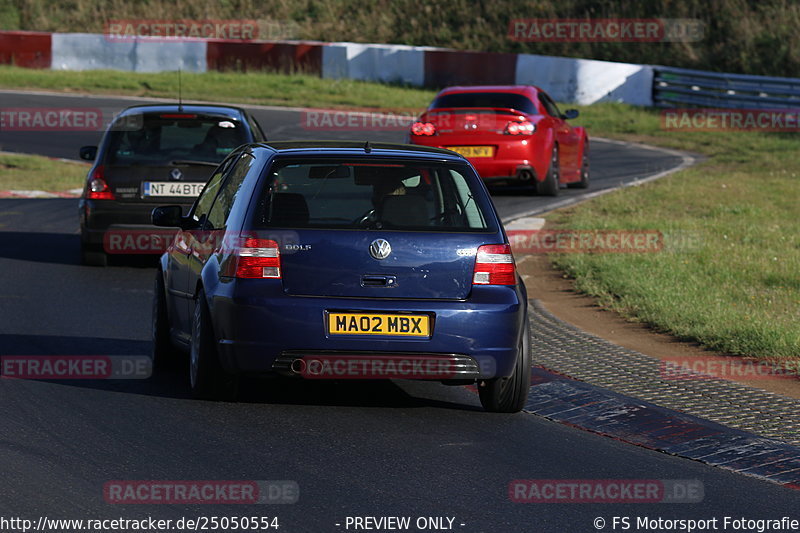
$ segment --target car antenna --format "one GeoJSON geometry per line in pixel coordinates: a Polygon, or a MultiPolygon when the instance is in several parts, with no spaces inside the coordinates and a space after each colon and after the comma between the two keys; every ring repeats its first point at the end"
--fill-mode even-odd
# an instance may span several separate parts
{"type": "Polygon", "coordinates": [[[369,141],[366,141],[364,148],[365,153],[370,153],[372,149],[369,143],[369,141]]]}
{"type": "Polygon", "coordinates": [[[179,67],[178,75],[179,89],[178,93],[179,105],[178,111],[183,113],[182,102],[182,79],[181,75],[182,71],[182,67],[179,67]]]}

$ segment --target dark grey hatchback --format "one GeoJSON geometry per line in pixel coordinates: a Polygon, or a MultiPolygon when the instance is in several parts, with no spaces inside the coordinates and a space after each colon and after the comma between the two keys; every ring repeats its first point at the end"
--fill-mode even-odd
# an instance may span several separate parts
{"type": "Polygon", "coordinates": [[[466,158],[446,150],[405,145],[312,142],[242,145],[218,167],[186,217],[179,206],[156,207],[151,218],[155,225],[181,228],[159,264],[153,303],[153,342],[155,364],[174,356],[176,348],[189,354],[188,376],[192,393],[199,398],[234,398],[241,374],[276,374],[299,379],[426,379],[453,385],[477,384],[481,403],[488,411],[515,412],[524,407],[529,388],[531,363],[525,287],[517,274],[508,239],[482,181],[466,158]]]}
{"type": "Polygon", "coordinates": [[[190,104],[146,105],[129,107],[116,116],[99,145],[82,147],[80,158],[94,161],[87,178],[79,205],[82,260],[84,264],[103,266],[107,263],[107,253],[124,253],[124,249],[109,249],[109,234],[117,237],[144,234],[150,226],[150,213],[154,207],[167,201],[181,204],[187,208],[192,204],[213,170],[234,149],[242,144],[267,140],[257,121],[243,109],[226,106],[190,104]]]}

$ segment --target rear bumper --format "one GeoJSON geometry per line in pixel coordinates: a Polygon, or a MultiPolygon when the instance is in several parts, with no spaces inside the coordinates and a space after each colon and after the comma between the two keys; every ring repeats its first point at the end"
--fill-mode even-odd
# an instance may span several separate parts
{"type": "Polygon", "coordinates": [[[286,296],[279,281],[263,280],[238,280],[219,284],[210,299],[212,318],[219,344],[222,363],[229,371],[245,373],[261,373],[285,370],[285,358],[326,353],[351,354],[371,354],[375,357],[392,357],[401,354],[432,357],[465,356],[474,360],[476,368],[456,378],[488,378],[511,375],[514,365],[527,306],[525,287],[476,287],[466,301],[358,299],[286,296]],[[431,313],[433,328],[430,338],[390,338],[366,335],[330,335],[325,322],[326,311],[342,311],[431,313]]]}
{"type": "MultiPolygon", "coordinates": [[[[156,227],[151,224],[151,214],[153,209],[164,204],[160,203],[142,203],[122,202],[115,200],[89,200],[80,198],[78,211],[80,222],[82,243],[91,246],[103,247],[108,238],[106,234],[110,231],[129,231],[137,233],[152,233],[157,236],[175,232],[165,228],[156,227]]],[[[188,212],[191,203],[176,205],[184,205],[184,213],[188,212]]],[[[154,249],[151,253],[162,253],[154,249]]]]}
{"type": "Polygon", "coordinates": [[[446,149],[451,146],[494,146],[494,157],[468,158],[483,179],[514,179],[518,177],[521,169],[531,170],[535,179],[541,181],[545,176],[549,162],[549,154],[543,149],[541,141],[534,136],[518,139],[488,139],[483,141],[471,137],[467,138],[455,137],[431,137],[411,136],[410,143],[415,144],[446,149]]]}
{"type": "MultiPolygon", "coordinates": [[[[312,379],[403,379],[474,380],[480,378],[482,373],[479,362],[470,356],[459,354],[446,354],[409,352],[403,353],[345,352],[319,352],[302,350],[300,351],[286,351],[276,358],[272,366],[272,370],[282,375],[312,379]]],[[[486,368],[486,374],[491,373],[492,368],[486,368]]]]}

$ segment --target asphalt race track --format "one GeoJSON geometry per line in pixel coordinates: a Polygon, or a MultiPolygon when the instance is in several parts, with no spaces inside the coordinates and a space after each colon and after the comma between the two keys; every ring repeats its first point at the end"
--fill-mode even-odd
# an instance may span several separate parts
{"type": "MultiPolygon", "coordinates": [[[[716,517],[779,518],[799,508],[800,492],[591,434],[528,414],[500,415],[483,413],[475,395],[465,388],[413,382],[331,384],[312,382],[282,383],[249,379],[238,404],[195,401],[188,398],[185,373],[177,370],[146,380],[44,381],[0,379],[0,515],[29,518],[177,518],[207,516],[277,516],[284,532],[344,532],[347,516],[454,516],[454,530],[469,532],[595,532],[594,518],[603,517],[610,532],[613,516],[710,519],[716,517]],[[104,502],[103,484],[112,480],[294,480],[300,487],[299,502],[288,505],[114,505],[104,502]],[[692,504],[520,504],[509,501],[508,484],[515,479],[698,479],[704,484],[704,502],[692,504]]],[[[149,353],[150,304],[154,262],[146,260],[123,263],[104,269],[79,266],[76,200],[6,200],[0,201],[0,355],[143,355],[149,353]]],[[[592,145],[593,189],[612,187],[680,164],[680,157],[638,148],[597,141],[592,145]]],[[[80,145],[97,143],[100,133],[0,133],[1,149],[75,159],[80,145]]],[[[301,128],[298,111],[259,109],[254,112],[271,140],[317,137],[401,141],[404,132],[316,132],[301,128]]],[[[0,94],[4,107],[84,106],[115,110],[132,102],[109,98],[83,98],[0,94]]],[[[553,199],[517,196],[508,191],[498,191],[494,199],[505,218],[544,206],[553,199]]],[[[559,200],[580,193],[569,189],[559,200]]]]}

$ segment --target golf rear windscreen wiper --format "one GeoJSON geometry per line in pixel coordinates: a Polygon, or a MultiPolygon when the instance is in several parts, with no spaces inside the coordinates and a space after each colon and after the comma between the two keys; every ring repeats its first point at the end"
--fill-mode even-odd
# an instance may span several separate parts
{"type": "Polygon", "coordinates": [[[198,160],[174,160],[170,162],[173,165],[198,165],[216,167],[220,164],[213,162],[198,160]]]}

